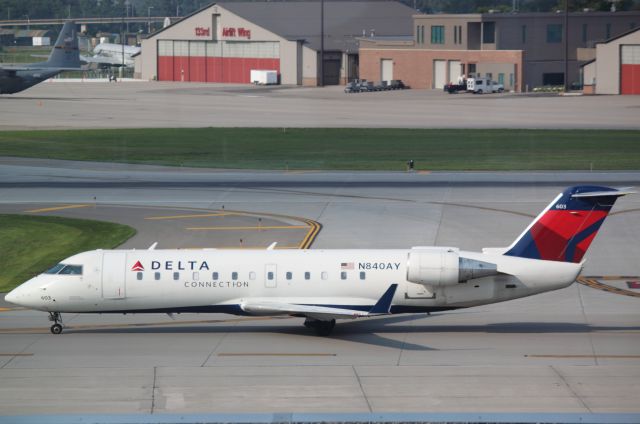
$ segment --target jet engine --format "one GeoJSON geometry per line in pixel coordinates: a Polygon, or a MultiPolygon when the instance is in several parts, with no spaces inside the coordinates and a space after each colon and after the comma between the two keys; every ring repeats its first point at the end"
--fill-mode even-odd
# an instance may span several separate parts
{"type": "Polygon", "coordinates": [[[498,274],[496,264],[467,258],[461,257],[457,248],[439,248],[419,247],[410,249],[408,256],[407,273],[407,280],[414,283],[432,286],[442,286],[453,285],[474,279],[498,274]]]}

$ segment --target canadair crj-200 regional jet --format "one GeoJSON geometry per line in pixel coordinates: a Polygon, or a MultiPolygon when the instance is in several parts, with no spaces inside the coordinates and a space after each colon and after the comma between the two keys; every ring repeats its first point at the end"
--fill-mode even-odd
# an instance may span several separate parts
{"type": "Polygon", "coordinates": [[[5,299],[14,304],[49,312],[54,335],[62,332],[61,313],[157,313],[206,312],[256,316],[286,315],[305,318],[305,325],[321,335],[329,335],[338,319],[350,319],[402,313],[422,313],[471,307],[514,299],[563,288],[572,284],[583,268],[582,258],[617,198],[633,192],[627,190],[593,186],[576,186],[558,195],[509,247],[484,249],[482,253],[468,252],[449,247],[418,247],[400,250],[272,250],[215,250],[144,250],[98,250],[81,253],[67,259],[10,292],[5,299]]]}

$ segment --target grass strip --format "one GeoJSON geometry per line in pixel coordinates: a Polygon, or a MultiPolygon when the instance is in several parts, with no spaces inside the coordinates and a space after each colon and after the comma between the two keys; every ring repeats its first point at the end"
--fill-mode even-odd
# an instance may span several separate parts
{"type": "Polygon", "coordinates": [[[35,216],[0,214],[0,292],[6,292],[68,257],[80,252],[100,248],[108,249],[116,247],[134,235],[136,231],[132,228],[124,225],[99,221],[76,219],[48,216],[35,216]]]}
{"type": "Polygon", "coordinates": [[[403,170],[408,159],[414,159],[418,170],[618,170],[640,169],[640,131],[586,130],[432,129],[284,128],[198,128],[194,129],[118,129],[39,131],[0,131],[0,156],[6,156],[199,167],[250,169],[403,170]]]}

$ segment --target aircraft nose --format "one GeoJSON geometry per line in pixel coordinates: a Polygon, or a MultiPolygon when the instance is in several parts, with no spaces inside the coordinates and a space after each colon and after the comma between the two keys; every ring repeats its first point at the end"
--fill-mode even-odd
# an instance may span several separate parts
{"type": "Polygon", "coordinates": [[[18,289],[15,289],[10,292],[6,294],[4,299],[5,301],[10,303],[17,304],[19,296],[18,295],[18,289]]]}

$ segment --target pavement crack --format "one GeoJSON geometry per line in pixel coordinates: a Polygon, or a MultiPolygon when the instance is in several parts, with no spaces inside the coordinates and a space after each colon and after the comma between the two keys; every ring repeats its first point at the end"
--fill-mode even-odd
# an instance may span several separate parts
{"type": "Polygon", "coordinates": [[[564,376],[552,365],[550,365],[550,367],[554,372],[561,380],[562,382],[566,387],[588,412],[588,413],[592,413],[593,412],[582,398],[575,392],[571,386],[566,380],[564,376]]]}
{"type": "Polygon", "coordinates": [[[363,387],[360,377],[354,365],[352,365],[352,369],[357,380],[362,394],[364,398],[368,408],[369,412],[373,412],[372,409],[371,405],[363,387]]]}
{"type": "Polygon", "coordinates": [[[153,368],[153,377],[152,394],[151,405],[150,414],[154,414],[155,406],[155,393],[157,388],[156,384],[157,378],[157,368],[155,365],[153,368]]]}
{"type": "Polygon", "coordinates": [[[222,343],[229,333],[225,333],[215,345],[211,351],[200,366],[201,367],[205,367],[207,363],[216,351],[221,345],[222,343]]]}

